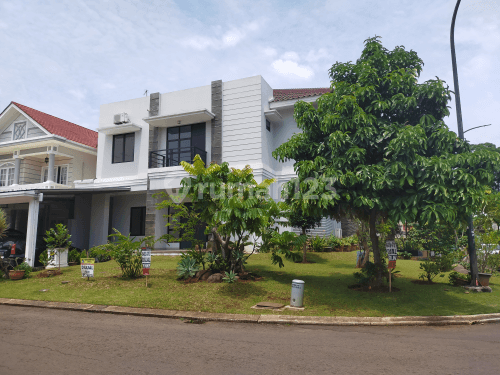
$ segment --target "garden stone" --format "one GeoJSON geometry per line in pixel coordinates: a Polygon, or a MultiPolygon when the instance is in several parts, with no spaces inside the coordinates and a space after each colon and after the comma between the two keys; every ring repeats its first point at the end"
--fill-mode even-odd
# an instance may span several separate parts
{"type": "Polygon", "coordinates": [[[208,283],[219,283],[223,281],[223,275],[221,273],[217,273],[209,276],[207,280],[208,283]]]}
{"type": "MultiPolygon", "coordinates": [[[[491,293],[492,291],[491,287],[487,286],[463,286],[466,290],[475,292],[479,293],[480,292],[486,292],[491,293]]],[[[465,293],[467,293],[466,291],[465,293]]]]}
{"type": "Polygon", "coordinates": [[[208,270],[202,270],[197,272],[195,277],[200,280],[202,281],[206,281],[212,274],[212,271],[208,270]]]}

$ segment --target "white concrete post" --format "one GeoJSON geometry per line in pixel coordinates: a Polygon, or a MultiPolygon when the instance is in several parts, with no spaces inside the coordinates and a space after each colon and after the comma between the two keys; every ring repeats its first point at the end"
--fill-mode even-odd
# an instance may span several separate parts
{"type": "Polygon", "coordinates": [[[14,180],[13,184],[18,186],[20,178],[20,174],[21,158],[17,155],[14,156],[15,161],[14,180]]]}
{"type": "Polygon", "coordinates": [[[28,218],[26,240],[26,245],[25,254],[26,260],[30,266],[34,267],[35,259],[35,251],[37,235],[38,220],[39,210],[39,202],[38,197],[34,197],[29,203],[28,218]]]}
{"type": "Polygon", "coordinates": [[[54,177],[55,158],[55,154],[53,153],[49,153],[48,173],[48,177],[47,181],[50,182],[54,182],[55,176],[54,177]]]}

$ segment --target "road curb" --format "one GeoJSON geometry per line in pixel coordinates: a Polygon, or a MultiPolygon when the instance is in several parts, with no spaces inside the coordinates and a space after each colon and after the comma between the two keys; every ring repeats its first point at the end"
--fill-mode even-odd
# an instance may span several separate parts
{"type": "Polygon", "coordinates": [[[414,316],[392,317],[347,317],[313,316],[276,315],[266,314],[257,315],[245,314],[234,314],[199,312],[169,310],[88,304],[61,302],[0,298],[0,305],[31,307],[110,314],[179,319],[186,319],[200,321],[234,322],[243,323],[274,324],[303,325],[328,326],[432,326],[465,325],[492,323],[500,323],[500,314],[459,315],[451,316],[414,316]]]}

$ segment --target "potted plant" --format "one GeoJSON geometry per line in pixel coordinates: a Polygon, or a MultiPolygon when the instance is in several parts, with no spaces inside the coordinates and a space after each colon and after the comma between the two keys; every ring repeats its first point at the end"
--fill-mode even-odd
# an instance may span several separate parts
{"type": "Polygon", "coordinates": [[[14,269],[9,271],[9,278],[12,280],[19,280],[28,277],[32,270],[28,263],[26,263],[23,259],[23,263],[17,265],[13,268],[14,269]]]}
{"type": "Polygon", "coordinates": [[[59,268],[68,266],[68,249],[72,242],[70,241],[71,235],[69,235],[68,230],[66,226],[62,224],[56,224],[55,228],[52,228],[46,231],[46,236],[44,239],[47,245],[49,258],[53,256],[54,257],[52,261],[50,261],[46,268],[55,268],[58,264],[59,268]]]}

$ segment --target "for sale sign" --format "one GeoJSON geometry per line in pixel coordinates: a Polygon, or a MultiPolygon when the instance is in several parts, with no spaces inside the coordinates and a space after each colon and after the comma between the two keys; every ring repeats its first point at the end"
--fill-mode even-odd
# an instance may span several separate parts
{"type": "Polygon", "coordinates": [[[395,242],[396,241],[386,241],[386,251],[388,255],[389,260],[388,269],[392,269],[396,267],[397,253],[397,246],[395,242]]]}
{"type": "Polygon", "coordinates": [[[151,249],[149,248],[143,248],[142,251],[142,259],[143,275],[149,275],[149,272],[151,264],[151,249]]]}
{"type": "Polygon", "coordinates": [[[95,259],[93,258],[82,258],[81,261],[81,267],[82,277],[85,278],[94,277],[94,263],[95,259]]]}

